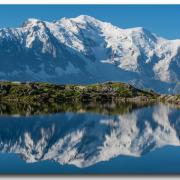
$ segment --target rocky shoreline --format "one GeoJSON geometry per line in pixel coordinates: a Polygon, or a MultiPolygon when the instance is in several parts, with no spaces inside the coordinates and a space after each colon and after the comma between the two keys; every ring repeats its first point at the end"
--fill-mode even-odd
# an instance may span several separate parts
{"type": "Polygon", "coordinates": [[[180,105],[180,96],[178,95],[160,95],[158,98],[158,100],[162,101],[162,102],[176,105],[180,105]]]}

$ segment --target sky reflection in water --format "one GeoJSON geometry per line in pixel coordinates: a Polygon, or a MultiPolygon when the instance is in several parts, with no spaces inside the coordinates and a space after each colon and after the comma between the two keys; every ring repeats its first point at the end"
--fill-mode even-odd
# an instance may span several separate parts
{"type": "Polygon", "coordinates": [[[100,173],[180,173],[180,154],[179,139],[180,133],[179,129],[180,125],[180,110],[174,107],[162,104],[158,104],[145,106],[126,105],[115,107],[108,106],[108,110],[104,107],[98,107],[79,109],[77,113],[68,111],[54,114],[50,114],[25,116],[13,116],[10,111],[11,116],[7,116],[8,113],[4,113],[0,118],[0,173],[68,173],[91,173],[95,174],[100,173]]]}

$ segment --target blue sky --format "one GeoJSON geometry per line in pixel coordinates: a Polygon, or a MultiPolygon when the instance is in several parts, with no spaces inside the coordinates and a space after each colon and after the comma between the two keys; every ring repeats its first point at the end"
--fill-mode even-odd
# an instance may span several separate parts
{"type": "Polygon", "coordinates": [[[180,38],[180,5],[0,5],[0,28],[7,27],[17,27],[21,25],[27,18],[38,18],[43,20],[50,21],[57,20],[63,17],[75,17],[82,14],[93,16],[101,20],[109,22],[122,28],[125,28],[141,26],[160,36],[170,39],[180,38]]]}

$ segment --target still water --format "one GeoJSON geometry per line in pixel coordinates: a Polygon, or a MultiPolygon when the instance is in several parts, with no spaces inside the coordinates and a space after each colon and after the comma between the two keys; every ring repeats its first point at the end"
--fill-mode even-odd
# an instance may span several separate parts
{"type": "Polygon", "coordinates": [[[36,111],[31,107],[26,107],[26,114],[22,107],[13,109],[7,105],[0,106],[0,173],[7,174],[23,174],[27,173],[36,174],[146,174],[157,173],[161,174],[170,173],[180,173],[180,108],[163,104],[139,105],[127,104],[96,105],[91,106],[79,105],[79,108],[75,107],[66,106],[57,111],[45,111],[46,113],[39,111],[36,107],[36,111]]]}

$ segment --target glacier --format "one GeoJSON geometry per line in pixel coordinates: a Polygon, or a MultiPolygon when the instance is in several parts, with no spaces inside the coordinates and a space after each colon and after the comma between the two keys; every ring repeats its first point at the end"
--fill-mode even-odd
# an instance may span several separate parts
{"type": "Polygon", "coordinates": [[[140,88],[147,89],[152,89],[160,93],[166,93],[175,94],[180,93],[180,39],[174,40],[168,40],[158,36],[142,27],[124,29],[113,25],[107,22],[103,22],[90,16],[83,15],[73,18],[63,18],[59,20],[51,22],[43,21],[38,19],[30,18],[25,21],[21,27],[17,28],[6,28],[0,29],[0,80],[17,81],[34,81],[58,83],[63,83],[85,84],[109,81],[120,81],[128,83],[140,88]]]}

